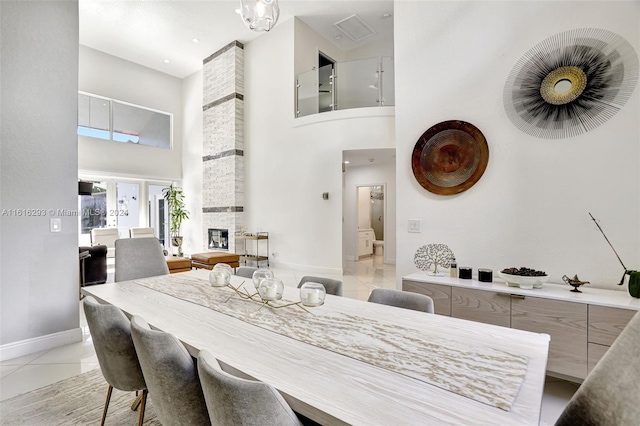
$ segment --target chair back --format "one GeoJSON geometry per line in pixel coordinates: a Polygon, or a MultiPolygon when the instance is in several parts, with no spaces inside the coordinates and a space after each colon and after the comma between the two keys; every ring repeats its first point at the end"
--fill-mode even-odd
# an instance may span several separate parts
{"type": "Polygon", "coordinates": [[[118,228],[93,228],[90,232],[91,245],[104,245],[108,247],[107,257],[114,257],[115,246],[115,242],[119,237],[118,228]]]}
{"type": "Polygon", "coordinates": [[[155,237],[155,233],[154,228],[150,227],[145,227],[147,228],[131,228],[130,227],[129,234],[131,238],[151,238],[155,237]]]}
{"type": "Polygon", "coordinates": [[[322,284],[325,288],[326,293],[329,294],[339,296],[343,296],[343,285],[342,281],[338,280],[320,277],[309,276],[305,276],[301,278],[298,287],[299,289],[306,282],[313,282],[322,284]]]}
{"type": "Polygon", "coordinates": [[[235,275],[238,276],[246,278],[252,278],[254,272],[259,268],[249,267],[240,267],[236,269],[235,275]]]}
{"type": "Polygon", "coordinates": [[[163,249],[158,240],[155,238],[133,238],[117,239],[115,245],[116,249],[114,281],[117,282],[169,274],[167,263],[163,253],[163,249]]]}
{"type": "Polygon", "coordinates": [[[112,305],[100,304],[91,296],[83,298],[83,307],[92,338],[95,350],[102,373],[106,381],[115,388],[124,391],[136,391],[146,389],[146,385],[133,342],[131,335],[130,322],[121,310],[112,305]]]}
{"type": "Polygon", "coordinates": [[[160,422],[165,425],[209,425],[210,421],[194,360],[180,341],[174,335],[151,329],[145,320],[139,316],[133,316],[131,320],[131,327],[133,340],[147,385],[160,422]]]}
{"type": "Polygon", "coordinates": [[[368,300],[370,302],[419,311],[430,313],[434,313],[434,303],[431,297],[416,293],[384,288],[376,288],[371,293],[368,300]]]}
{"type": "Polygon", "coordinates": [[[248,380],[234,376],[222,370],[216,358],[209,351],[203,350],[198,354],[198,369],[209,416],[213,425],[264,425],[297,426],[302,424],[293,411],[275,388],[263,382],[248,380]]]}
{"type": "Polygon", "coordinates": [[[584,381],[573,396],[555,424],[557,426],[584,425],[638,425],[640,417],[640,404],[638,404],[638,392],[640,380],[640,313],[636,313],[612,345],[584,381]]]}

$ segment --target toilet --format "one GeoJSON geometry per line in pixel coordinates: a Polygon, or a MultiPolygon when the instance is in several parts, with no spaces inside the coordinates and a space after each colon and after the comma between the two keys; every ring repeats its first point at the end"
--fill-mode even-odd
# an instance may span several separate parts
{"type": "Polygon", "coordinates": [[[374,255],[383,255],[384,253],[384,241],[382,240],[374,240],[373,243],[374,255]]]}

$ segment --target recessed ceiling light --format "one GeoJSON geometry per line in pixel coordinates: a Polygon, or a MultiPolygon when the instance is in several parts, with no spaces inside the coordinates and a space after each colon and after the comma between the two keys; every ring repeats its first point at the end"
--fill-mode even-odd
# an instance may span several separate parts
{"type": "Polygon", "coordinates": [[[342,37],[343,36],[339,34],[335,34],[333,38],[337,40],[340,40],[342,37]]]}
{"type": "Polygon", "coordinates": [[[192,41],[194,43],[199,43],[200,40],[197,38],[193,38],[192,41]]]}
{"type": "Polygon", "coordinates": [[[391,17],[392,15],[389,13],[384,13],[382,16],[383,19],[386,19],[391,17]]]}
{"type": "Polygon", "coordinates": [[[242,9],[238,8],[236,10],[235,8],[235,13],[237,14],[241,14],[241,10],[242,9]]]}
{"type": "Polygon", "coordinates": [[[345,159],[344,164],[349,164],[350,163],[347,159],[346,161],[345,159]]]}
{"type": "Polygon", "coordinates": [[[164,59],[164,61],[162,61],[166,64],[169,64],[170,62],[170,60],[168,59],[164,59]]]}

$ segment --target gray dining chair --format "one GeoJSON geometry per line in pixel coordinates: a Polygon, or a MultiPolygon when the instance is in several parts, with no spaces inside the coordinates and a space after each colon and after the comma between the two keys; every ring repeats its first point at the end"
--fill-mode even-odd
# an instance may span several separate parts
{"type": "Polygon", "coordinates": [[[254,272],[259,268],[251,267],[238,267],[234,275],[246,278],[252,278],[254,272]]]}
{"type": "Polygon", "coordinates": [[[188,352],[182,343],[174,335],[156,330],[152,330],[142,317],[134,315],[131,320],[131,331],[134,344],[150,394],[160,422],[165,425],[209,425],[210,421],[199,379],[195,360],[188,352]]]}
{"type": "Polygon", "coordinates": [[[430,313],[434,313],[434,303],[431,297],[416,293],[391,289],[379,288],[375,288],[371,293],[367,301],[371,302],[391,306],[430,313]]]}
{"type": "Polygon", "coordinates": [[[338,280],[320,277],[308,276],[303,276],[299,283],[298,288],[302,287],[303,284],[307,282],[313,282],[322,284],[325,288],[326,293],[329,294],[339,296],[343,296],[343,285],[342,281],[338,280]]]}
{"type": "Polygon", "coordinates": [[[117,282],[169,274],[169,270],[163,253],[163,249],[157,238],[124,238],[115,241],[115,272],[114,281],[117,282]]]}
{"type": "Polygon", "coordinates": [[[120,309],[112,305],[100,304],[91,296],[83,298],[83,307],[102,374],[109,385],[101,422],[104,426],[113,388],[123,391],[142,391],[141,396],[135,400],[131,408],[135,411],[140,404],[139,420],[138,424],[142,426],[146,406],[147,388],[132,339],[129,320],[120,309]]]}
{"type": "Polygon", "coordinates": [[[222,370],[216,358],[206,350],[201,350],[198,356],[198,369],[206,403],[210,418],[213,425],[235,425],[258,426],[267,425],[290,426],[298,426],[302,424],[296,415],[276,389],[266,383],[236,377],[222,370]]]}
{"type": "Polygon", "coordinates": [[[573,396],[556,422],[555,426],[592,425],[638,425],[640,421],[640,405],[638,401],[640,377],[640,314],[636,313],[603,357],[589,374],[573,396]]]}

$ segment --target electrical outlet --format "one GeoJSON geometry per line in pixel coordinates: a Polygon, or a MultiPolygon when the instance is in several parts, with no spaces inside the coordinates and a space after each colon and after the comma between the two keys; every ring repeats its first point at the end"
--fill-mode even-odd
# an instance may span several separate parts
{"type": "Polygon", "coordinates": [[[408,232],[413,233],[421,233],[421,220],[408,220],[408,232]]]}

